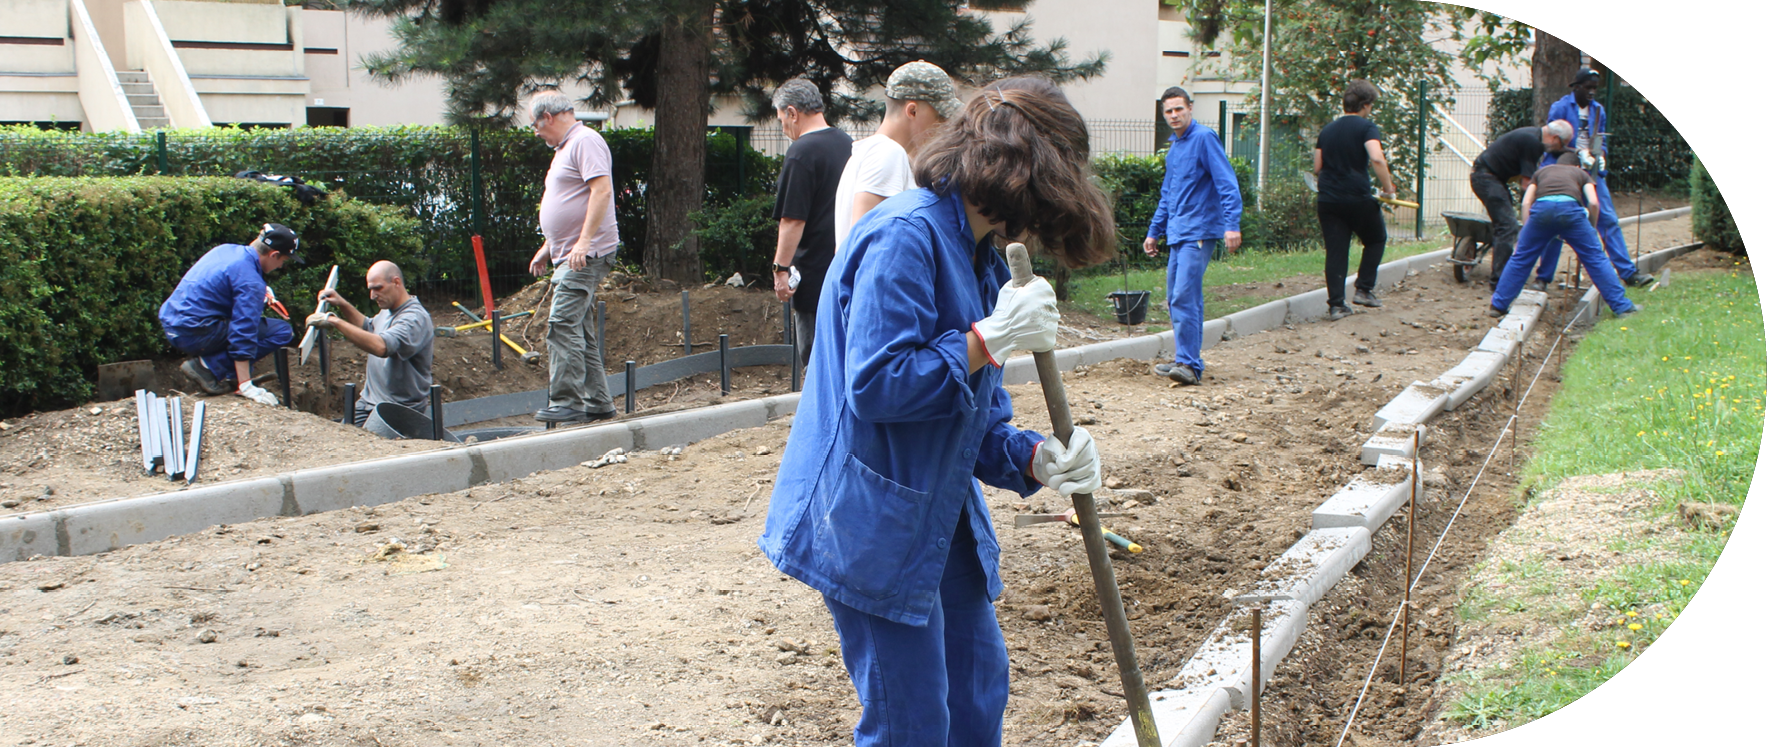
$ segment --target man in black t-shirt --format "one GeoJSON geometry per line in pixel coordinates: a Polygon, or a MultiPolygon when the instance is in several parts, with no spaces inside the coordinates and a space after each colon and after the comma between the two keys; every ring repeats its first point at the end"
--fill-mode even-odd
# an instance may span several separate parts
{"type": "Polygon", "coordinates": [[[1545,153],[1562,150],[1568,134],[1549,127],[1523,127],[1512,130],[1492,141],[1474,161],[1470,182],[1472,190],[1485,207],[1492,224],[1492,258],[1490,282],[1494,288],[1513,250],[1519,230],[1508,182],[1517,181],[1524,191],[1530,184],[1537,165],[1545,153]]]}
{"type": "Polygon", "coordinates": [[[1381,130],[1369,118],[1379,91],[1366,80],[1354,80],[1347,87],[1343,96],[1344,115],[1322,128],[1313,153],[1313,164],[1318,186],[1317,210],[1326,251],[1325,273],[1329,307],[1328,317],[1332,322],[1352,314],[1344,299],[1350,235],[1355,234],[1363,246],[1353,303],[1376,308],[1383,304],[1374,294],[1386,237],[1384,217],[1370,186],[1368,171],[1371,167],[1379,179],[1383,196],[1392,197],[1397,193],[1381,146],[1381,130]]]}
{"type": "Polygon", "coordinates": [[[798,77],[781,85],[772,98],[776,114],[787,137],[793,141],[786,154],[779,173],[773,217],[779,220],[778,241],[772,267],[775,293],[781,301],[790,300],[795,314],[794,330],[801,360],[807,364],[814,339],[816,309],[824,277],[835,253],[835,206],[838,184],[852,148],[852,139],[845,133],[828,125],[823,112],[823,97],[810,81],[798,77]]]}

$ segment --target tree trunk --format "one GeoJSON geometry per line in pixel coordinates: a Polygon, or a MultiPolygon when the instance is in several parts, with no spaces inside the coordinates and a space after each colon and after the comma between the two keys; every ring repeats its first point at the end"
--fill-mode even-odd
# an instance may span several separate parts
{"type": "Polygon", "coordinates": [[[1565,95],[1581,64],[1581,51],[1556,37],[1536,29],[1536,45],[1532,61],[1533,101],[1533,121],[1536,126],[1543,126],[1552,104],[1565,95]]]}
{"type": "Polygon", "coordinates": [[[656,76],[658,92],[653,157],[646,193],[647,230],[643,256],[646,275],[694,285],[704,280],[690,214],[701,209],[703,203],[709,87],[711,3],[700,0],[690,0],[663,28],[656,76]]]}

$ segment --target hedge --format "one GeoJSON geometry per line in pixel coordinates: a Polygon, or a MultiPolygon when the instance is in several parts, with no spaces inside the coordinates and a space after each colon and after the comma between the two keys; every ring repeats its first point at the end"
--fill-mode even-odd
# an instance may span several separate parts
{"type": "Polygon", "coordinates": [[[1690,178],[1691,214],[1694,237],[1712,248],[1740,255],[1746,253],[1741,235],[1721,193],[1713,182],[1700,161],[1696,158],[1693,163],[1690,178]]]}
{"type": "MultiPolygon", "coordinates": [[[[1647,98],[1632,86],[1616,84],[1613,88],[1613,101],[1608,101],[1606,85],[1597,91],[1597,97],[1609,114],[1609,187],[1613,190],[1662,189],[1677,190],[1685,188],[1693,160],[1692,150],[1675,128],[1647,98]]],[[[1491,140],[1515,128],[1540,124],[1532,121],[1533,88],[1517,88],[1497,92],[1491,100],[1487,116],[1487,139],[1491,140]]]]}
{"type": "MultiPolygon", "coordinates": [[[[400,126],[392,127],[261,129],[220,128],[166,132],[164,170],[156,134],[90,133],[43,131],[28,127],[0,127],[0,176],[129,176],[134,175],[227,176],[247,169],[294,175],[375,204],[396,206],[418,220],[430,270],[423,280],[431,286],[476,295],[476,270],[468,239],[474,232],[472,205],[472,130],[451,126],[400,126]]],[[[524,269],[537,246],[537,212],[553,150],[529,130],[479,130],[479,157],[483,199],[483,235],[495,279],[505,289],[529,282],[524,269]]],[[[708,133],[706,175],[708,211],[717,211],[770,192],[780,161],[746,147],[728,132],[708,133]]],[[[651,129],[620,129],[603,132],[613,155],[617,218],[628,261],[638,259],[646,232],[644,198],[651,160],[653,133],[651,129]]],[[[725,272],[728,262],[715,253],[707,262],[708,276],[725,272]]]]}
{"type": "Polygon", "coordinates": [[[301,234],[306,266],[291,265],[270,277],[272,287],[297,320],[312,310],[315,295],[332,263],[340,265],[340,288],[357,304],[369,303],[361,280],[372,261],[389,258],[416,274],[424,271],[418,222],[394,210],[367,204],[336,193],[310,207],[299,204],[286,189],[232,178],[0,178],[0,417],[87,400],[99,364],[171,354],[157,323],[157,310],[190,265],[215,244],[248,242],[265,222],[283,222],[301,234]]]}

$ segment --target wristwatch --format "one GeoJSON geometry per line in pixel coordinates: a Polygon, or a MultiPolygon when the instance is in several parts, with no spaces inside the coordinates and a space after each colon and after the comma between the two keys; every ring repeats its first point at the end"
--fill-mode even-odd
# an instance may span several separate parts
{"type": "Polygon", "coordinates": [[[782,265],[774,261],[771,266],[772,272],[777,273],[789,273],[791,269],[791,266],[782,265]]]}

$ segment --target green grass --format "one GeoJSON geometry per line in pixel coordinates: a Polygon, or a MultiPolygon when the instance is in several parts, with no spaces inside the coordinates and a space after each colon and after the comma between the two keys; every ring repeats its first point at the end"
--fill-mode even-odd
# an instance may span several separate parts
{"type": "MultiPolygon", "coordinates": [[[[1243,252],[1212,261],[1204,276],[1206,318],[1217,318],[1251,307],[1323,286],[1324,252],[1322,248],[1296,252],[1243,252]],[[1269,289],[1269,293],[1222,299],[1210,290],[1241,283],[1270,283],[1299,275],[1317,276],[1317,280],[1304,286],[1269,289]]],[[[1124,289],[1126,280],[1120,270],[1113,272],[1106,266],[1073,278],[1067,307],[1082,309],[1106,320],[1115,319],[1114,311],[1105,294],[1124,289]]],[[[1151,291],[1146,324],[1159,328],[1170,323],[1165,303],[1166,285],[1164,266],[1157,269],[1130,270],[1127,277],[1127,289],[1151,291]]],[[[1438,237],[1422,241],[1390,241],[1383,254],[1383,262],[1428,252],[1444,247],[1446,240],[1438,237]]],[[[1360,246],[1352,244],[1352,272],[1360,246]]],[[[1163,262],[1167,256],[1163,247],[1159,260],[1163,262]]]]}
{"type": "MultiPolygon", "coordinates": [[[[1532,459],[1522,472],[1524,483],[1540,490],[1571,476],[1657,468],[1684,469],[1684,479],[1658,481],[1652,487],[1661,500],[1648,511],[1652,520],[1674,512],[1681,502],[1712,502],[1740,507],[1746,496],[1760,444],[1767,378],[1762,319],[1754,278],[1745,265],[1728,273],[1675,274],[1671,283],[1636,299],[1647,308],[1629,319],[1605,319],[1579,344],[1562,369],[1562,385],[1541,428],[1532,459]]],[[[1690,529],[1671,538],[1640,534],[1606,538],[1604,545],[1621,553],[1620,566],[1611,577],[1587,589],[1526,589],[1543,603],[1572,594],[1586,607],[1597,603],[1612,616],[1597,630],[1580,629],[1574,621],[1556,620],[1560,634],[1551,651],[1524,652],[1507,670],[1489,669],[1469,675],[1466,690],[1447,710],[1449,718],[1480,728],[1499,723],[1515,726],[1553,712],[1600,685],[1650,645],[1683,610],[1724,548],[1729,528],[1690,529]]],[[[1503,605],[1488,589],[1473,588],[1457,610],[1461,620],[1484,620],[1503,605]]]]}

